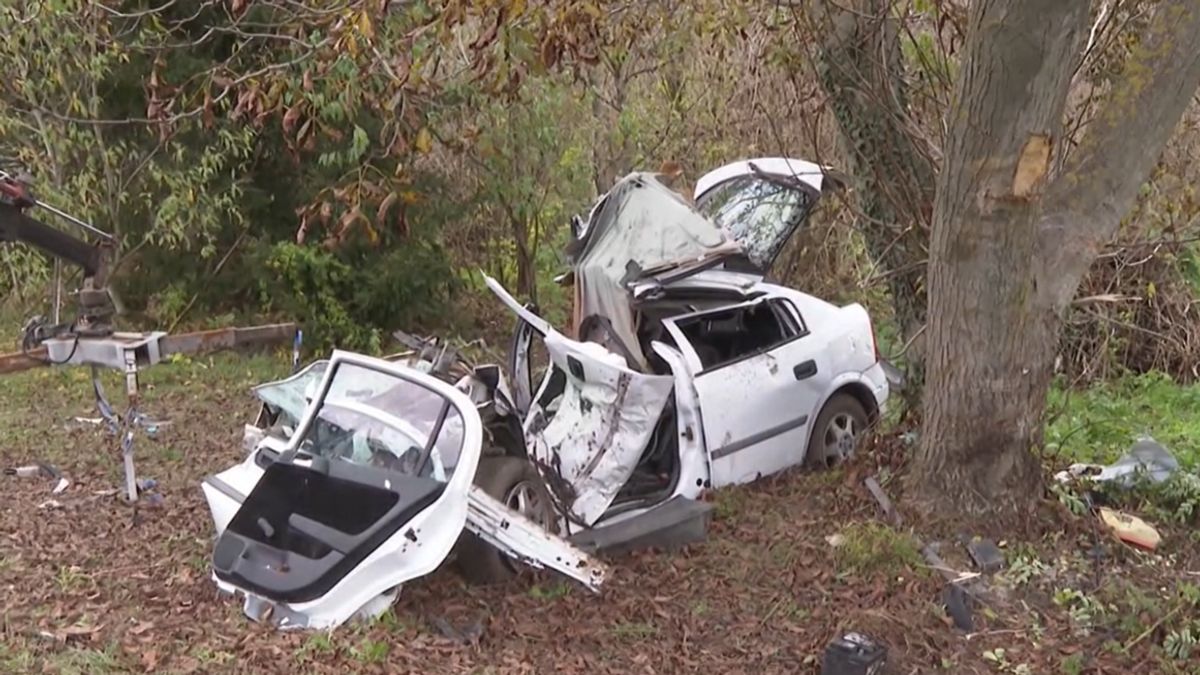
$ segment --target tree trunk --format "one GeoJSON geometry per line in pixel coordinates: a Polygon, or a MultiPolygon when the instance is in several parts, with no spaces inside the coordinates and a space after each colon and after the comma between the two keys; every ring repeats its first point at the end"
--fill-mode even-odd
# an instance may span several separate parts
{"type": "MultiPolygon", "coordinates": [[[[861,213],[856,221],[872,258],[888,276],[888,285],[896,320],[906,342],[913,339],[925,323],[926,305],[923,261],[927,258],[928,230],[933,204],[935,172],[927,150],[909,130],[906,89],[900,52],[897,20],[890,15],[888,0],[854,0],[844,3],[828,3],[818,20],[824,37],[817,69],[838,123],[849,162],[847,169],[856,183],[856,197],[861,213]]],[[[920,349],[909,351],[909,382],[920,383],[920,349]]]]}
{"type": "Polygon", "coordinates": [[[1040,493],[1040,466],[1031,450],[1041,445],[1043,415],[1062,316],[1096,251],[1127,211],[1200,81],[1200,49],[1193,40],[1200,27],[1200,11],[1193,0],[1169,0],[1158,5],[1158,14],[1081,148],[1067,158],[1066,171],[1051,182],[1046,176],[1061,133],[1065,99],[1087,24],[1089,4],[1086,0],[978,0],[971,4],[966,50],[949,119],[949,135],[935,201],[929,270],[928,372],[924,402],[924,427],[911,478],[918,497],[961,514],[1024,514],[1040,493]]]}
{"type": "Polygon", "coordinates": [[[929,269],[928,373],[924,423],[914,477],[925,496],[972,511],[1017,510],[1035,496],[1040,473],[1032,449],[1040,445],[1045,396],[1050,381],[1057,322],[1049,307],[1038,306],[1034,281],[1042,190],[1055,140],[1059,139],[1067,93],[1088,16],[1087,0],[983,2],[971,4],[966,51],[949,119],[950,129],[936,197],[929,269]]]}

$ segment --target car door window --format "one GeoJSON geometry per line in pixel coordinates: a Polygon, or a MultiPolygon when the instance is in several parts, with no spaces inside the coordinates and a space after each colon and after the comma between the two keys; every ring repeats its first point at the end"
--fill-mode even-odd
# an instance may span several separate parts
{"type": "Polygon", "coordinates": [[[457,462],[463,442],[463,418],[447,399],[415,382],[356,364],[341,364],[333,374],[330,385],[300,443],[300,448],[307,454],[339,459],[362,465],[379,467],[411,475],[430,475],[441,481],[447,480],[457,462]]]}
{"type": "Polygon", "coordinates": [[[791,302],[781,298],[773,298],[768,300],[679,319],[674,322],[699,358],[703,371],[707,372],[770,350],[804,336],[807,330],[791,302]]]}

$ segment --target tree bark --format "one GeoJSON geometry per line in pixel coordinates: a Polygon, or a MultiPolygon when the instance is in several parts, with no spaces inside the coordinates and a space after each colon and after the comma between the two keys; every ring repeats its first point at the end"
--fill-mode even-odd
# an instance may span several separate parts
{"type": "MultiPolygon", "coordinates": [[[[923,261],[927,259],[928,235],[934,196],[935,170],[928,151],[910,131],[904,72],[900,51],[898,22],[889,12],[891,3],[886,0],[856,0],[825,5],[818,24],[823,34],[818,72],[841,132],[860,212],[856,223],[876,264],[888,274],[888,286],[897,323],[906,342],[914,338],[925,323],[926,305],[923,261]]],[[[909,350],[909,382],[920,383],[920,350],[909,350]]]]}
{"type": "Polygon", "coordinates": [[[1042,415],[1051,373],[1056,324],[1049,309],[1037,305],[1034,281],[1042,191],[1055,140],[1060,138],[1067,93],[1088,16],[1088,0],[1056,0],[1050,3],[1027,0],[981,0],[971,4],[966,49],[949,117],[949,133],[935,202],[929,271],[928,376],[924,399],[924,425],[913,476],[925,497],[971,511],[1015,510],[1036,492],[1040,473],[1032,449],[1040,445],[1042,415]]]}
{"type": "Polygon", "coordinates": [[[964,514],[1024,514],[1040,493],[1040,467],[1032,450],[1041,445],[1044,408],[1062,316],[1098,248],[1127,212],[1200,81],[1200,48],[1194,41],[1200,22],[1195,0],[1169,0],[1158,5],[1157,16],[1082,146],[1067,158],[1065,171],[1051,181],[1047,175],[1061,132],[1066,95],[1087,27],[1089,3],[1085,0],[977,0],[970,5],[968,40],[949,120],[949,135],[935,201],[929,271],[928,370],[924,401],[924,427],[911,478],[917,497],[964,514]]]}

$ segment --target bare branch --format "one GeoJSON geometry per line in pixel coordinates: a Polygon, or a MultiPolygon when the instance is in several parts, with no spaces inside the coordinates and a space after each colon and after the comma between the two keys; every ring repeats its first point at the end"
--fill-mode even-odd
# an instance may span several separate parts
{"type": "Polygon", "coordinates": [[[1060,311],[1068,305],[1086,269],[1132,207],[1141,186],[1157,162],[1161,152],[1200,85],[1200,48],[1194,38],[1200,34],[1200,6],[1193,0],[1166,0],[1160,4],[1139,44],[1129,58],[1123,74],[1077,148],[1066,161],[1064,170],[1049,186],[1041,232],[1042,278],[1038,290],[1048,294],[1053,306],[1060,311]]]}

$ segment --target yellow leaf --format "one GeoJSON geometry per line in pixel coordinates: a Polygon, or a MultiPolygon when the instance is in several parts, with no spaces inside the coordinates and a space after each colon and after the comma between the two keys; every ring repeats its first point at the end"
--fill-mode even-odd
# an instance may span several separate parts
{"type": "Polygon", "coordinates": [[[374,32],[372,23],[370,17],[365,10],[358,15],[358,27],[361,34],[369,40],[374,39],[374,32]]]}
{"type": "Polygon", "coordinates": [[[1146,289],[1147,295],[1150,299],[1154,298],[1156,294],[1156,286],[1153,282],[1149,282],[1146,289]]]}
{"type": "Polygon", "coordinates": [[[422,128],[418,133],[415,140],[415,146],[418,152],[422,154],[427,154],[432,148],[432,135],[428,129],[429,128],[422,128]]]}
{"type": "Polygon", "coordinates": [[[526,8],[526,0],[513,0],[510,5],[510,16],[515,18],[521,16],[524,12],[526,8]]]}

